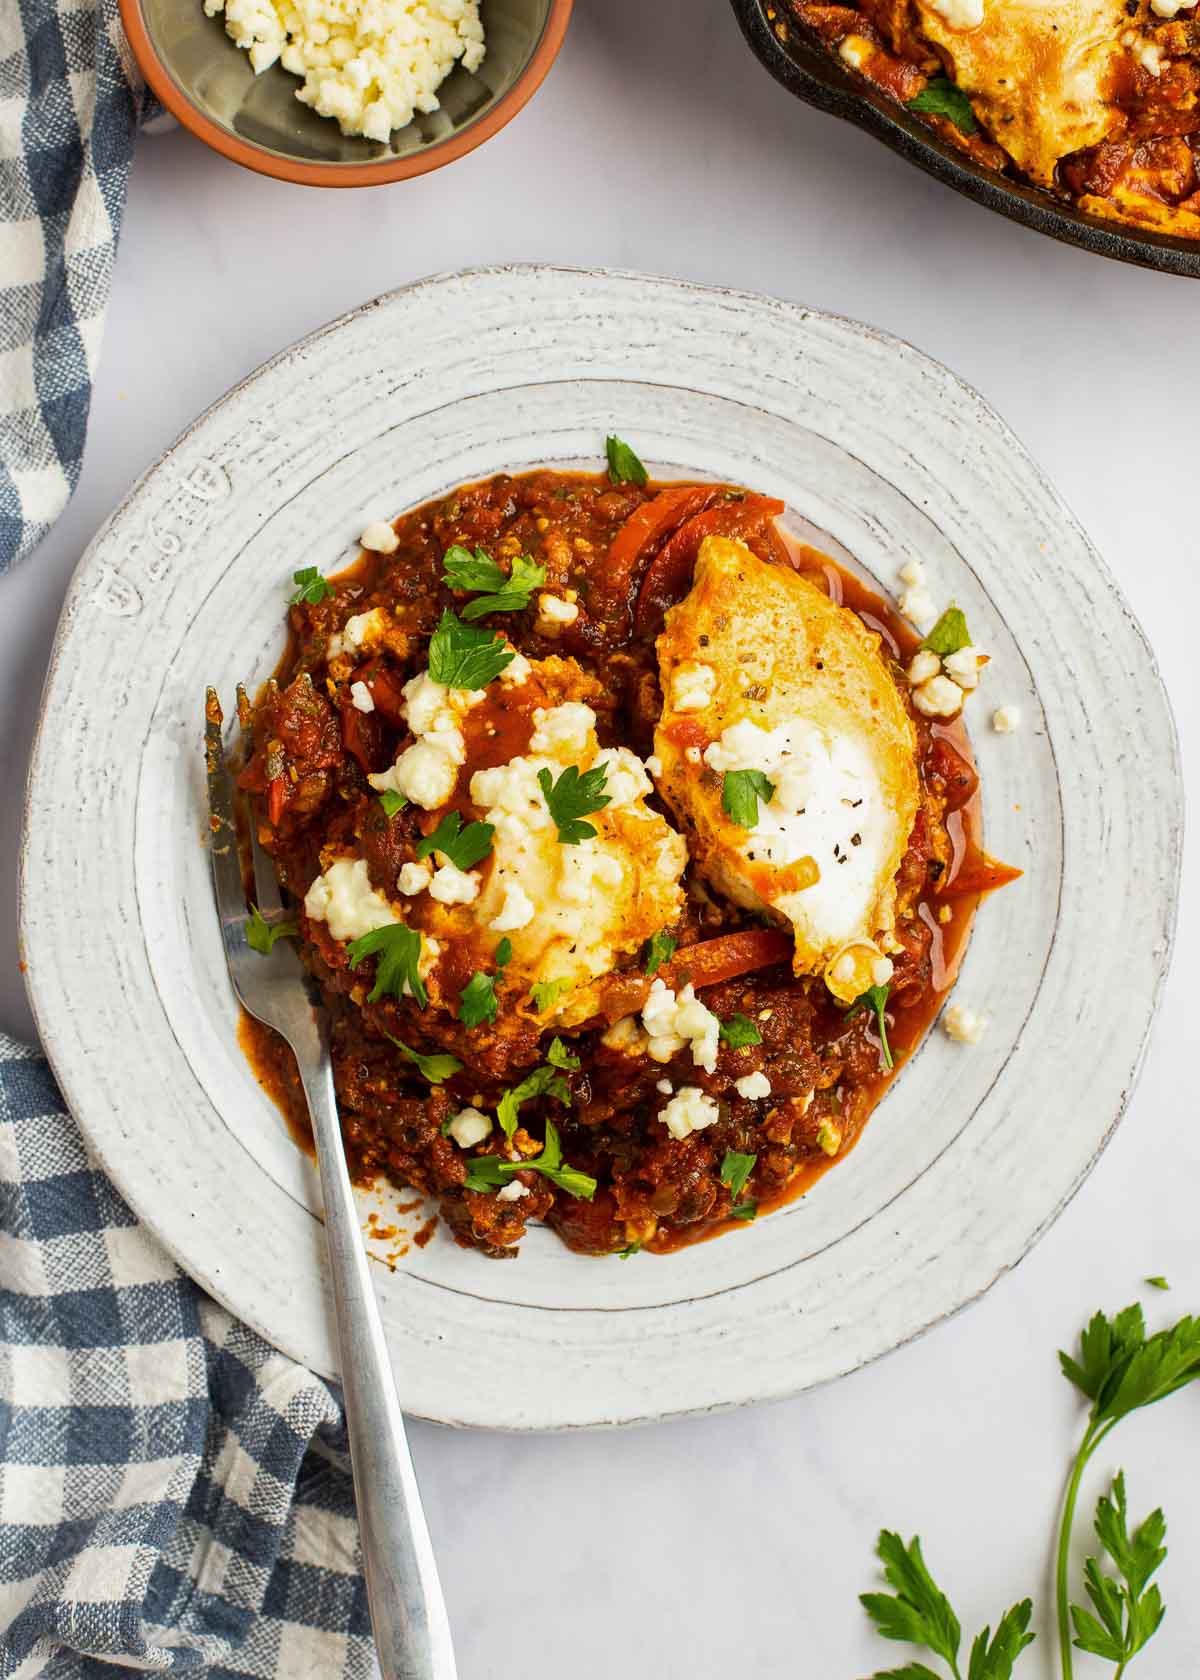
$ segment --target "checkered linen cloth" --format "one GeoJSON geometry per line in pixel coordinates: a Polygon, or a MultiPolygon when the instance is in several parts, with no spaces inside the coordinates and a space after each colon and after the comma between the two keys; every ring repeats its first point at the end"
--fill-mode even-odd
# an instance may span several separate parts
{"type": "Polygon", "coordinates": [[[133,63],[118,20],[117,0],[0,0],[0,573],[37,544],[60,514],[78,480],[136,126],[157,109],[133,63]]]}
{"type": "Polygon", "coordinates": [[[216,1680],[298,1680],[369,1675],[373,1661],[341,1407],[331,1387],[270,1348],[201,1293],[145,1232],[89,1157],[43,1059],[0,1034],[0,1675],[66,1680],[100,1680],[131,1669],[210,1675],[216,1680]]]}

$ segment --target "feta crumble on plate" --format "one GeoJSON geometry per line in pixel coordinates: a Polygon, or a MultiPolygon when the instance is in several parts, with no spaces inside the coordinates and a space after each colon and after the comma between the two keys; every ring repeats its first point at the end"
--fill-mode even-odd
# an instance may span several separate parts
{"type": "Polygon", "coordinates": [[[322,116],[334,118],[344,134],[386,143],[393,131],[407,125],[417,112],[430,113],[439,108],[437,90],[458,61],[469,71],[477,70],[486,53],[478,0],[203,0],[206,15],[224,13],[226,33],[247,52],[256,75],[276,62],[303,81],[295,96],[322,116]]]}

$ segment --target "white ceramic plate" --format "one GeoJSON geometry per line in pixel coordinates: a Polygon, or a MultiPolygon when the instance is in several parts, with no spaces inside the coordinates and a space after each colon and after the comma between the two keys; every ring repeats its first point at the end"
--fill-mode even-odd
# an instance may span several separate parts
{"type": "Polygon", "coordinates": [[[533,1229],[514,1263],[488,1261],[440,1235],[377,1276],[402,1400],[408,1410],[444,1421],[527,1429],[626,1422],[785,1395],[851,1370],[910,1338],[978,1295],[1023,1255],[1076,1189],[1114,1128],[1135,1078],[1169,954],[1179,859],[1181,799],[1173,725],[1150,651],[1097,554],[1027,454],[976,394],[913,348],[857,324],[761,298],[627,275],[528,267],[443,276],[374,302],[287,351],[226,397],[179,440],[103,527],[78,569],[60,625],[33,765],[23,866],[23,939],[31,994],[45,1048],[94,1150],[134,1208],[195,1278],[280,1347],[323,1372],[335,1371],[314,1175],[241,1059],[204,856],[203,688],[264,679],[281,653],[285,596],[296,567],[345,565],[364,525],[495,470],[597,462],[605,432],[619,430],[661,476],[714,474],[786,497],[791,525],[891,588],[906,557],[923,559],[937,599],[957,598],[991,661],[973,718],[990,848],[1026,874],[985,906],[964,965],[957,997],[989,1016],[987,1037],[968,1049],[935,1031],[878,1111],[858,1149],[806,1199],[739,1232],[666,1258],[584,1259],[533,1229]],[[1000,702],[1021,707],[1021,731],[999,737],[984,722],[1000,702]]]}

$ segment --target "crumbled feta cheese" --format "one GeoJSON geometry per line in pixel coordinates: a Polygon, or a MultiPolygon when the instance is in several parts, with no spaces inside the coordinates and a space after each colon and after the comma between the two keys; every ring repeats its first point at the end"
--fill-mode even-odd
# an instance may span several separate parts
{"type": "Polygon", "coordinates": [[[381,608],[374,608],[366,613],[351,616],[343,627],[342,631],[331,636],[327,646],[327,659],[332,660],[347,654],[363,651],[376,643],[388,627],[387,614],[381,608]]]}
{"type": "Polygon", "coordinates": [[[393,130],[405,127],[416,114],[438,111],[437,90],[458,60],[469,71],[477,70],[486,53],[478,0],[373,0],[347,5],[344,0],[204,0],[204,11],[211,17],[224,10],[226,31],[237,45],[247,50],[256,75],[276,61],[303,81],[295,96],[321,115],[336,119],[343,133],[386,143],[393,130]]]}
{"type": "Polygon", "coordinates": [[[324,921],[335,939],[347,941],[359,938],[382,927],[400,922],[401,918],[393,911],[387,899],[371,886],[366,860],[359,858],[339,858],[314,880],[305,897],[304,906],[306,914],[314,920],[324,921]]]}
{"type": "Polygon", "coordinates": [[[581,754],[585,751],[596,722],[596,715],[592,708],[580,702],[566,702],[552,708],[537,708],[533,715],[534,732],[531,737],[529,751],[533,753],[557,756],[564,750],[568,753],[581,754]]]}
{"type": "Polygon", "coordinates": [[[937,616],[937,609],[933,599],[926,589],[916,585],[905,590],[899,600],[900,611],[907,617],[920,627],[932,624],[937,616]]]}
{"type": "Polygon", "coordinates": [[[982,24],[984,16],[984,0],[929,0],[932,9],[938,13],[952,29],[971,30],[982,24]]]}
{"type": "Polygon", "coordinates": [[[657,1081],[655,1087],[658,1092],[665,1095],[669,1095],[673,1094],[674,1088],[672,1082],[668,1079],[664,1079],[657,1081]]]}
{"type": "Polygon", "coordinates": [[[1153,78],[1161,77],[1162,65],[1161,50],[1156,42],[1143,39],[1135,43],[1132,50],[1134,58],[1153,78]]]}
{"type": "Polygon", "coordinates": [[[641,1055],[645,1050],[647,1041],[646,1034],[635,1016],[629,1015],[620,1018],[602,1034],[601,1042],[606,1048],[628,1055],[641,1055]]]}
{"type": "Polygon", "coordinates": [[[457,765],[440,744],[421,740],[407,748],[389,770],[367,777],[375,791],[394,791],[425,809],[434,809],[446,803],[453,793],[457,778],[457,765]]]}
{"type": "Polygon", "coordinates": [[[672,679],[672,704],[676,711],[697,711],[705,709],[711,702],[716,684],[716,671],[711,666],[686,660],[675,669],[672,679]]]}
{"type": "Polygon", "coordinates": [[[427,889],[434,874],[429,861],[407,861],[400,869],[397,884],[398,890],[406,896],[413,896],[427,889]]]}
{"type": "Polygon", "coordinates": [[[986,1026],[985,1018],[964,1005],[955,1004],[948,1007],[943,1014],[943,1025],[948,1036],[959,1042],[970,1044],[977,1044],[983,1036],[986,1026]]]}
{"type": "Polygon", "coordinates": [[[915,687],[941,673],[941,660],[939,655],[928,649],[920,649],[909,664],[907,675],[909,683],[915,687]]]}
{"type": "Polygon", "coordinates": [[[979,650],[969,645],[953,653],[944,656],[942,663],[944,671],[962,689],[968,691],[975,689],[979,682],[979,650]]]}
{"type": "Polygon", "coordinates": [[[352,706],[363,713],[372,713],[375,709],[375,703],[367,684],[361,681],[357,681],[351,684],[350,692],[352,706]]]}
{"type": "Polygon", "coordinates": [[[855,939],[842,946],[829,961],[825,970],[826,985],[839,1001],[849,1004],[854,1002],[873,985],[886,985],[892,977],[894,966],[889,957],[882,955],[875,943],[865,939],[855,939]]]}
{"type": "Polygon", "coordinates": [[[734,1081],[734,1088],[741,1097],[752,1100],[765,1098],[771,1094],[771,1084],[767,1075],[759,1070],[734,1081]]]}
{"type": "Polygon", "coordinates": [[[446,904],[472,903],[480,892],[480,878],[475,874],[463,871],[449,861],[437,869],[433,876],[428,890],[433,899],[446,904]]]}
{"type": "Polygon", "coordinates": [[[514,1179],[497,1191],[497,1200],[502,1202],[511,1203],[523,1198],[531,1193],[526,1185],[518,1179],[514,1179]]]}
{"type": "Polygon", "coordinates": [[[689,746],[685,751],[685,758],[687,762],[694,765],[702,762],[702,754],[701,749],[697,746],[689,746]]]}
{"type": "Polygon", "coordinates": [[[463,1149],[471,1148],[488,1136],[492,1129],[492,1119],[472,1106],[458,1112],[446,1125],[447,1134],[463,1149]]]}
{"type": "Polygon", "coordinates": [[[1195,6],[1198,0],[1151,0],[1151,10],[1159,17],[1169,19],[1176,17],[1181,10],[1192,10],[1195,6]]]}
{"type": "Polygon", "coordinates": [[[514,882],[506,885],[504,902],[500,912],[490,923],[492,929],[499,932],[515,931],[524,927],[534,919],[535,907],[521,886],[514,882]]]}
{"type": "Polygon", "coordinates": [[[645,767],[650,776],[656,779],[661,778],[663,771],[662,763],[659,756],[655,754],[644,760],[645,767]]]}
{"type": "Polygon", "coordinates": [[[554,630],[559,626],[571,624],[578,618],[580,610],[577,604],[563,599],[550,593],[542,593],[538,600],[538,628],[554,630]]]}
{"type": "Polygon", "coordinates": [[[872,52],[872,44],[865,38],[858,35],[850,34],[843,39],[838,48],[839,57],[851,68],[858,69],[866,62],[872,52]]]}
{"type": "Polygon", "coordinates": [[[913,703],[923,715],[934,717],[953,717],[960,711],[963,703],[963,690],[951,678],[940,675],[931,678],[913,690],[913,703]]]}
{"type": "Polygon", "coordinates": [[[1007,704],[998,708],[993,712],[991,722],[993,730],[998,733],[1010,733],[1016,731],[1020,725],[1021,715],[1019,707],[1013,704],[1007,704]]]}
{"type": "Polygon", "coordinates": [[[603,764],[607,773],[603,791],[610,801],[609,808],[615,810],[631,805],[654,790],[640,759],[627,747],[605,750],[595,761],[596,766],[603,764]]]}
{"type": "Polygon", "coordinates": [[[657,1062],[666,1062],[690,1044],[693,1062],[711,1074],[715,1070],[719,1041],[720,1020],[697,998],[690,982],[677,994],[660,979],[655,978],[642,1012],[642,1023],[649,1037],[648,1054],[657,1062]]]}
{"type": "Polygon", "coordinates": [[[914,558],[906,562],[899,570],[899,577],[902,582],[913,587],[923,587],[926,582],[926,573],[924,565],[918,560],[914,558]]]}
{"type": "Polygon", "coordinates": [[[508,686],[523,686],[528,679],[532,668],[529,661],[520,652],[515,652],[513,658],[501,671],[499,679],[502,684],[508,686]]]}
{"type": "Polygon", "coordinates": [[[361,546],[365,549],[385,555],[395,553],[399,545],[399,539],[391,524],[378,521],[369,524],[362,533],[360,540],[361,546]]]}
{"type": "Polygon", "coordinates": [[[718,1103],[697,1087],[685,1086],[663,1106],[658,1117],[663,1121],[671,1135],[680,1141],[695,1131],[703,1129],[715,1123],[721,1117],[718,1103]]]}
{"type": "Polygon", "coordinates": [[[434,809],[448,802],[456,785],[458,768],[465,761],[465,745],[461,724],[464,712],[484,700],[484,690],[451,689],[433,680],[425,670],[404,685],[404,715],[416,740],[401,753],[389,770],[369,775],[370,785],[377,791],[395,791],[425,809],[434,809]]]}

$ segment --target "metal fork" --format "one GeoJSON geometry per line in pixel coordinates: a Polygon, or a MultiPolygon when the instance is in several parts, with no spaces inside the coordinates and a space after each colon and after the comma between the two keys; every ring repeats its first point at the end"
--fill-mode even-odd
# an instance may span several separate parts
{"type": "MultiPolygon", "coordinates": [[[[215,691],[209,688],[205,710],[207,771],[211,828],[210,853],[216,903],[229,972],[236,995],[251,1014],[281,1034],[295,1054],[312,1123],[320,1175],[353,1474],[370,1611],[382,1680],[456,1680],[456,1667],[444,1601],[397,1396],[345,1158],[332,1071],[328,1015],[289,940],[280,938],[265,957],[251,948],[246,939],[248,916],[235,826],[233,785],[223,750],[221,708],[215,691]]],[[[256,904],[269,926],[284,920],[274,873],[253,835],[256,904]]]]}

